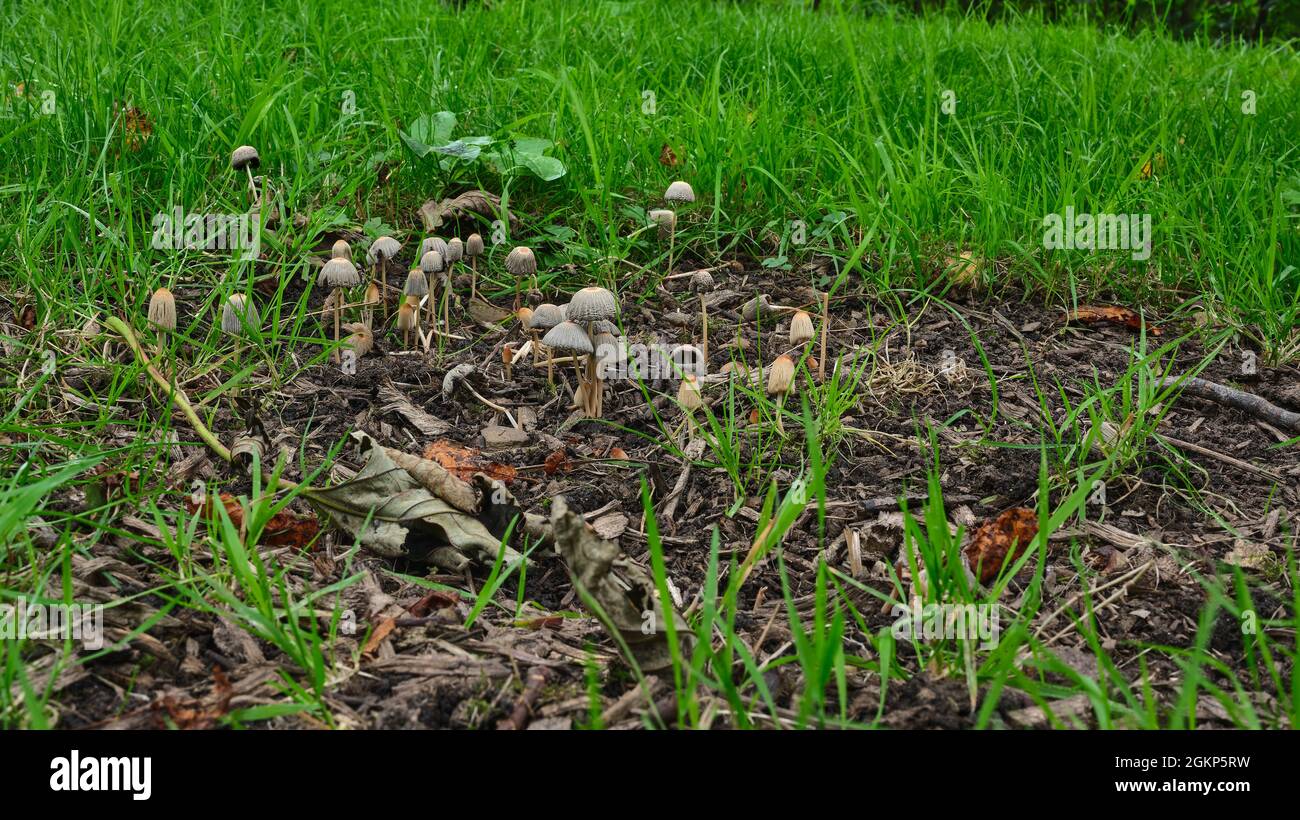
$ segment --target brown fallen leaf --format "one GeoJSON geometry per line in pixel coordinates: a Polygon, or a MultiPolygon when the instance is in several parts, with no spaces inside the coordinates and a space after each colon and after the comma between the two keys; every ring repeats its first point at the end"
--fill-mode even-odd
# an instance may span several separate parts
{"type": "Polygon", "coordinates": [[[24,305],[18,310],[16,318],[19,326],[28,332],[33,331],[36,325],[36,309],[34,304],[29,303],[24,305]]]}
{"type": "MultiPolygon", "coordinates": [[[[295,549],[303,549],[314,541],[320,530],[320,523],[315,517],[301,516],[286,510],[282,510],[273,516],[264,528],[258,543],[271,547],[289,547],[295,549]]],[[[237,528],[243,527],[244,511],[238,499],[227,493],[221,493],[220,498],[233,525],[237,528]]],[[[186,502],[186,509],[191,514],[198,513],[202,509],[203,518],[210,519],[213,513],[210,498],[202,503],[194,503],[191,499],[186,502]]]]}
{"type": "Polygon", "coordinates": [[[432,610],[454,607],[458,600],[456,596],[450,593],[438,590],[432,590],[408,608],[408,612],[415,617],[424,617],[432,610]]]}
{"type": "Polygon", "coordinates": [[[373,653],[394,630],[396,626],[395,618],[391,617],[384,617],[377,625],[362,650],[362,655],[367,655],[373,653]]]}
{"type": "Polygon", "coordinates": [[[123,141],[129,151],[138,152],[152,136],[154,128],[152,120],[145,112],[134,106],[121,106],[115,103],[115,114],[121,114],[121,132],[123,141]]]}
{"type": "MultiPolygon", "coordinates": [[[[431,200],[425,202],[418,211],[427,232],[433,232],[447,221],[457,221],[467,214],[476,214],[491,220],[501,219],[501,201],[497,195],[482,190],[474,189],[451,198],[445,198],[438,202],[431,200]]],[[[518,219],[511,213],[506,214],[513,230],[518,224],[518,219]]]]}
{"type": "MultiPolygon", "coordinates": [[[[1144,323],[1143,317],[1134,310],[1120,306],[1083,306],[1066,314],[1065,321],[1088,325],[1101,324],[1105,323],[1121,325],[1133,330],[1141,330],[1144,323]]],[[[1152,324],[1147,324],[1147,330],[1152,336],[1159,336],[1163,332],[1161,328],[1152,324]]]]}
{"type": "Polygon", "coordinates": [[[176,727],[183,730],[195,730],[210,729],[223,717],[228,713],[234,689],[220,666],[213,668],[213,678],[214,684],[211,692],[203,698],[180,698],[173,694],[164,695],[154,708],[166,712],[167,716],[176,727]]]}
{"type": "Polygon", "coordinates": [[[489,477],[509,484],[516,479],[516,471],[514,467],[489,460],[480,451],[456,443],[446,439],[438,439],[426,447],[422,457],[437,463],[449,472],[466,481],[472,480],[473,474],[481,472],[489,477]]]}
{"type": "Polygon", "coordinates": [[[965,556],[981,583],[987,583],[996,578],[1005,563],[1009,566],[1021,557],[1038,531],[1038,517],[1033,510],[1021,507],[1009,509],[979,525],[972,534],[964,550],[965,556]]]}
{"type": "Polygon", "coordinates": [[[549,476],[561,471],[568,472],[570,468],[569,460],[565,450],[561,448],[553,451],[546,457],[543,467],[545,474],[549,476]]]}
{"type": "Polygon", "coordinates": [[[680,163],[680,161],[670,145],[665,142],[662,146],[659,159],[660,164],[668,168],[677,167],[680,163]]]}

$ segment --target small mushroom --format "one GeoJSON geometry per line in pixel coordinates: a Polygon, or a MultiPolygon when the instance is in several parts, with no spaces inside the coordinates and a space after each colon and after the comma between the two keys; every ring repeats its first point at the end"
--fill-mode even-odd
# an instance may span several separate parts
{"type": "Polygon", "coordinates": [[[419,253],[420,258],[430,251],[437,251],[445,260],[447,248],[447,243],[442,239],[438,237],[429,237],[422,241],[419,253]]]}
{"type": "Polygon", "coordinates": [[[667,209],[653,209],[648,212],[648,216],[651,223],[657,226],[659,239],[664,240],[670,239],[675,230],[676,222],[676,215],[674,211],[667,209]]]}
{"type": "MultiPolygon", "coordinates": [[[[590,338],[585,330],[575,322],[567,320],[556,325],[543,336],[542,343],[550,351],[558,351],[570,353],[574,358],[574,366],[578,376],[579,385],[584,385],[587,381],[582,370],[577,364],[577,356],[590,356],[594,349],[590,338]]],[[[590,403],[579,402],[579,406],[586,409],[590,403]]],[[[585,396],[590,397],[590,390],[585,396]]]]}
{"type": "Polygon", "coordinates": [[[157,329],[157,358],[162,359],[164,355],[165,339],[167,335],[175,331],[177,324],[177,319],[175,301],[173,295],[167,287],[159,287],[151,296],[148,307],[148,320],[157,329]]]}
{"type": "MultiPolygon", "coordinates": [[[[242,294],[233,294],[227,300],[223,307],[221,324],[222,332],[235,337],[234,365],[238,373],[243,344],[250,331],[260,326],[260,319],[256,306],[242,294]]],[[[232,396],[238,396],[238,386],[232,390],[232,396]]]]}
{"type": "Polygon", "coordinates": [[[381,287],[380,294],[385,318],[387,318],[388,289],[386,275],[389,264],[401,250],[401,243],[389,235],[380,237],[373,242],[367,252],[367,263],[373,267],[378,267],[381,287]]]}
{"type": "Polygon", "coordinates": [[[251,198],[256,201],[258,194],[258,187],[251,172],[260,167],[260,156],[254,147],[247,145],[237,147],[231,154],[231,167],[237,172],[244,171],[248,177],[251,198]]]}
{"type": "Polygon", "coordinates": [[[782,414],[785,397],[793,388],[794,362],[789,356],[783,354],[774,361],[769,370],[766,392],[770,396],[775,396],[777,401],[777,426],[779,431],[784,432],[782,414]]]}
{"type": "Polygon", "coordinates": [[[517,246],[511,250],[505,261],[505,267],[510,274],[515,277],[515,309],[519,308],[519,301],[520,283],[523,278],[531,278],[533,291],[537,289],[536,284],[537,263],[533,251],[525,246],[517,246]]]}
{"type": "Polygon", "coordinates": [[[742,319],[747,322],[755,322],[761,315],[771,312],[772,306],[766,294],[759,294],[745,303],[742,307],[741,312],[742,319]]]}
{"type": "Polygon", "coordinates": [[[413,328],[418,329],[419,300],[430,293],[428,279],[422,267],[413,269],[409,272],[405,284],[404,291],[406,298],[406,304],[411,305],[416,313],[413,328]]]}
{"type": "Polygon", "coordinates": [[[373,333],[370,326],[363,322],[344,323],[343,328],[350,334],[344,342],[345,346],[353,350],[358,359],[362,358],[372,350],[374,342],[373,333]]]}
{"type": "Polygon", "coordinates": [[[708,347],[708,316],[707,305],[704,298],[706,293],[713,291],[715,284],[713,277],[707,270],[700,270],[691,275],[689,282],[689,287],[691,291],[697,294],[701,313],[701,319],[702,337],[701,348],[707,361],[708,347]]]}
{"type": "Polygon", "coordinates": [[[417,311],[410,301],[403,301],[399,307],[396,320],[396,326],[403,334],[403,347],[410,348],[410,332],[418,327],[417,320],[417,311]]]}
{"type": "Polygon", "coordinates": [[[789,330],[789,342],[792,347],[800,347],[813,339],[815,334],[813,325],[810,315],[805,311],[799,310],[794,313],[789,330]]]}
{"type": "MultiPolygon", "coordinates": [[[[317,284],[331,288],[333,320],[335,341],[341,341],[341,317],[344,289],[356,286],[360,281],[360,276],[354,264],[346,256],[338,255],[326,262],[318,276],[317,284]]],[[[340,361],[340,354],[336,347],[333,360],[340,361]]],[[[339,248],[336,243],[335,251],[342,251],[350,255],[350,248],[344,250],[339,248]]]]}
{"type": "Polygon", "coordinates": [[[372,327],[374,326],[373,317],[373,312],[374,306],[379,305],[382,299],[379,284],[372,279],[367,286],[363,302],[363,319],[366,324],[372,327]]]}
{"type": "Polygon", "coordinates": [[[484,245],[482,237],[477,233],[473,233],[466,239],[464,255],[470,259],[471,271],[471,300],[477,296],[477,258],[484,253],[484,245]]]}
{"type": "MultiPolygon", "coordinates": [[[[539,304],[536,309],[531,311],[531,316],[527,327],[536,347],[540,333],[548,331],[565,320],[564,311],[559,307],[550,303],[539,304]]],[[[553,355],[548,346],[547,353],[548,383],[553,385],[553,355]]],[[[526,308],[520,308],[521,313],[526,308]]]]}
{"type": "MultiPolygon", "coordinates": [[[[595,336],[595,323],[602,321],[611,321],[618,316],[618,304],[613,294],[605,288],[593,286],[581,289],[571,299],[566,310],[567,321],[574,322],[586,328],[589,341],[594,350],[595,336]]],[[[592,392],[587,395],[593,401],[587,412],[589,417],[600,418],[603,410],[603,392],[601,380],[596,371],[596,363],[593,356],[588,356],[586,381],[594,385],[592,392]]]]}
{"type": "Polygon", "coordinates": [[[691,186],[684,181],[679,180],[671,183],[665,192],[664,199],[672,208],[673,216],[669,225],[668,237],[670,244],[668,260],[668,274],[672,273],[674,262],[675,236],[677,220],[676,215],[676,207],[683,204],[694,203],[695,195],[691,186]]]}
{"type": "MultiPolygon", "coordinates": [[[[435,283],[441,283],[444,277],[445,263],[445,242],[442,251],[434,249],[427,251],[421,256],[419,264],[421,270],[425,275],[431,290],[435,283]]],[[[432,328],[437,322],[437,312],[434,304],[436,300],[431,296],[427,304],[429,324],[432,328]]]]}

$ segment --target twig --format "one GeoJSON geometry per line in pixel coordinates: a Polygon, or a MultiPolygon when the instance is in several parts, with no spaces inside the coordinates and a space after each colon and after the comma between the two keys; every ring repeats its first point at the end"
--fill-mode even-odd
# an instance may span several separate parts
{"type": "Polygon", "coordinates": [[[521,730],[527,727],[533,709],[549,679],[549,674],[546,668],[536,666],[529,669],[526,686],[516,703],[509,717],[502,720],[497,724],[497,730],[521,730]]]}
{"type": "Polygon", "coordinates": [[[1259,396],[1195,377],[1189,377],[1183,380],[1173,377],[1166,377],[1162,383],[1162,387],[1181,387],[1183,393],[1229,406],[1244,411],[1278,427],[1295,432],[1300,432],[1300,413],[1289,411],[1279,407],[1259,396]]]}

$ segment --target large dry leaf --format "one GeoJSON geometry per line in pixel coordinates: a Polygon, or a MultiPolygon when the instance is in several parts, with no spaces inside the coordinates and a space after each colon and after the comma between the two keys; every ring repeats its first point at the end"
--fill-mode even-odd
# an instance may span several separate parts
{"type": "MultiPolygon", "coordinates": [[[[653,672],[672,667],[672,659],[667,637],[667,621],[663,603],[655,593],[654,581],[646,571],[623,555],[616,544],[602,538],[586,524],[579,512],[570,510],[563,497],[556,497],[552,505],[551,522],[557,548],[568,568],[573,581],[595,601],[613,626],[627,645],[642,671],[653,672]]],[[[681,653],[690,656],[692,636],[684,619],[669,605],[667,616],[672,617],[681,653]]]]}
{"type": "MultiPolygon", "coordinates": [[[[1119,306],[1102,305],[1104,306],[1080,306],[1075,310],[1067,313],[1066,321],[1087,325],[1107,323],[1121,325],[1135,331],[1143,329],[1144,320],[1140,313],[1128,308],[1119,306]]],[[[1162,328],[1148,323],[1146,326],[1147,332],[1154,336],[1162,335],[1162,328]]]]}
{"type": "MultiPolygon", "coordinates": [[[[274,547],[290,547],[294,549],[302,549],[313,542],[320,530],[319,522],[314,518],[299,516],[287,510],[281,510],[271,517],[263,529],[258,544],[274,547]]],[[[241,528],[244,520],[244,510],[238,499],[227,493],[221,493],[220,499],[233,525],[237,528],[241,528]]],[[[202,511],[202,517],[210,519],[213,513],[210,496],[201,503],[196,503],[187,499],[186,508],[191,515],[202,511]]]]}
{"type": "Polygon", "coordinates": [[[982,584],[995,580],[1005,564],[1009,566],[1021,557],[1038,531],[1038,518],[1033,510],[1021,507],[1006,510],[995,518],[986,521],[974,530],[964,550],[967,560],[982,584]]]}
{"type": "MultiPolygon", "coordinates": [[[[500,548],[500,539],[473,515],[436,495],[408,470],[429,467],[431,472],[443,472],[439,466],[414,456],[406,456],[407,464],[399,465],[392,456],[403,455],[377,445],[366,436],[362,446],[370,445],[366,464],[353,479],[326,489],[303,490],[304,496],[324,514],[328,514],[335,524],[374,552],[387,557],[409,556],[418,560],[429,560],[446,569],[461,569],[470,561],[493,562],[500,548]]],[[[520,555],[507,545],[505,555],[507,562],[519,561],[520,555]]]]}
{"type": "Polygon", "coordinates": [[[515,467],[490,460],[477,450],[446,439],[438,439],[427,446],[423,454],[424,458],[438,463],[445,469],[462,479],[468,481],[472,479],[475,473],[482,472],[490,478],[500,480],[508,484],[514,481],[516,477],[515,467]]]}

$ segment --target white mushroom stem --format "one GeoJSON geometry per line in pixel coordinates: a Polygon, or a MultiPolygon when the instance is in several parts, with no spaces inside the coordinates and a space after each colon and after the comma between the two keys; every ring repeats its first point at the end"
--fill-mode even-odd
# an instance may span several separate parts
{"type": "Polygon", "coordinates": [[[828,328],[830,320],[829,307],[829,292],[823,293],[822,304],[822,322],[820,344],[820,353],[818,359],[818,380],[824,382],[828,328]]]}
{"type": "Polygon", "coordinates": [[[341,356],[337,344],[340,340],[341,336],[341,305],[343,301],[343,297],[342,288],[335,288],[334,293],[334,309],[333,314],[336,345],[334,351],[334,361],[337,363],[341,362],[341,356]]]}
{"type": "Polygon", "coordinates": [[[702,334],[701,351],[707,370],[708,354],[708,318],[707,305],[705,299],[705,293],[699,295],[702,323],[702,334]]]}
{"type": "Polygon", "coordinates": [[[259,203],[257,188],[251,168],[248,164],[245,164],[244,169],[248,178],[250,193],[250,199],[255,205],[259,203]]]}
{"type": "Polygon", "coordinates": [[[471,275],[471,300],[477,297],[476,283],[477,275],[477,257],[475,256],[470,257],[471,275]]]}
{"type": "Polygon", "coordinates": [[[381,284],[380,295],[380,299],[383,311],[383,316],[386,323],[389,316],[387,296],[388,288],[386,278],[386,272],[388,261],[386,256],[380,255],[379,263],[381,284]]]}

